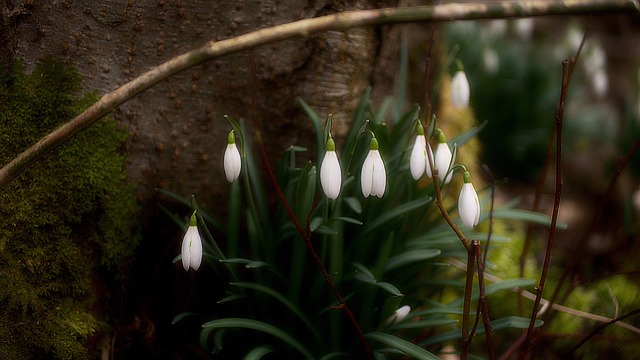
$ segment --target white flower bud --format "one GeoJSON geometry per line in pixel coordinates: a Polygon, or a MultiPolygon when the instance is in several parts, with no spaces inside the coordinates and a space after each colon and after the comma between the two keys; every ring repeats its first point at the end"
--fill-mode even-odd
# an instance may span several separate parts
{"type": "Polygon", "coordinates": [[[458,203],[458,211],[462,224],[472,228],[478,224],[480,213],[480,207],[477,193],[471,182],[471,177],[469,172],[465,171],[464,176],[464,183],[461,190],[458,203]]]}
{"type": "Polygon", "coordinates": [[[224,167],[226,178],[229,182],[235,181],[239,176],[241,169],[241,157],[239,152],[235,143],[235,137],[232,130],[228,136],[228,144],[224,154],[224,167]]]}
{"type": "Polygon", "coordinates": [[[196,215],[193,214],[190,219],[190,224],[183,238],[181,255],[182,259],[183,268],[187,271],[191,268],[197,271],[201,263],[203,254],[201,238],[198,231],[196,215]]]}
{"type": "Polygon", "coordinates": [[[332,138],[330,136],[325,147],[326,152],[321,165],[320,172],[320,179],[322,188],[326,196],[331,199],[336,199],[340,193],[341,187],[341,170],[337,155],[335,151],[335,144],[332,138]]]}
{"type": "Polygon", "coordinates": [[[363,164],[361,175],[361,186],[364,197],[368,197],[370,195],[376,196],[381,198],[385,192],[386,184],[386,172],[384,164],[378,149],[378,143],[375,137],[371,139],[370,146],[370,150],[363,164]]]}
{"type": "Polygon", "coordinates": [[[451,82],[451,103],[454,108],[464,108],[468,107],[469,103],[470,95],[470,88],[468,80],[466,75],[463,70],[458,70],[454,75],[451,82]]]}

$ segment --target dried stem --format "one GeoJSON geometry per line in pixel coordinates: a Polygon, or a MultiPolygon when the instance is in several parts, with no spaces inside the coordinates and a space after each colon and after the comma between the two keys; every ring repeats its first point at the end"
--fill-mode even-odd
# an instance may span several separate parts
{"type": "MultiPolygon", "coordinates": [[[[549,169],[551,164],[552,154],[556,137],[556,122],[554,122],[547,146],[545,161],[543,165],[541,175],[536,187],[533,205],[531,210],[535,212],[539,210],[542,193],[549,169]]],[[[533,235],[534,224],[530,223],[528,226],[523,247],[519,261],[520,265],[519,273],[520,277],[525,277],[526,260],[529,253],[529,250],[533,235]]],[[[570,82],[573,70],[585,44],[590,32],[591,20],[593,19],[590,18],[578,48],[575,55],[571,60],[571,65],[568,76],[568,82],[570,82]]],[[[556,286],[552,300],[554,299],[560,286],[556,286]]]]}
{"type": "MultiPolygon", "coordinates": [[[[599,223],[601,217],[605,210],[605,206],[612,196],[618,179],[624,169],[638,151],[640,148],[640,139],[638,139],[624,156],[619,158],[616,167],[615,171],[609,183],[607,188],[600,201],[589,226],[580,239],[575,243],[571,252],[572,256],[569,257],[569,261],[562,274],[558,282],[556,291],[553,295],[557,295],[557,289],[561,288],[564,282],[574,271],[582,259],[583,252],[578,251],[586,243],[588,236],[594,232],[595,228],[599,223]]],[[[549,300],[554,301],[556,297],[553,297],[549,300]]]]}
{"type": "MultiPolygon", "coordinates": [[[[474,239],[472,241],[472,245],[474,249],[474,253],[476,258],[478,275],[479,299],[478,312],[482,311],[482,317],[484,328],[487,350],[487,354],[490,360],[495,359],[495,355],[491,336],[492,330],[485,290],[484,279],[484,264],[482,256],[482,249],[478,240],[474,239]]],[[[479,313],[477,313],[473,331],[472,332],[472,337],[475,333],[475,330],[479,321],[479,313]]]]}
{"type": "Polygon", "coordinates": [[[301,20],[255,31],[236,37],[220,41],[210,41],[201,47],[175,57],[143,74],[110,93],[104,95],[101,99],[79,115],[44,137],[0,169],[0,188],[4,186],[27,167],[45,154],[69,139],[138,94],[173,75],[198,64],[226,55],[272,43],[295,38],[304,38],[317,33],[331,31],[344,31],[355,27],[370,26],[395,23],[431,22],[559,15],[573,15],[614,12],[639,12],[638,0],[609,0],[555,1],[527,0],[485,4],[478,3],[450,4],[435,6],[421,6],[354,11],[350,11],[314,18],[301,20]]]}
{"type": "Polygon", "coordinates": [[[551,256],[556,230],[559,207],[562,193],[563,182],[562,177],[562,125],[564,113],[564,109],[571,70],[573,63],[566,59],[562,64],[562,82],[560,98],[556,106],[555,120],[556,142],[555,190],[554,201],[550,227],[546,247],[544,260],[538,286],[536,286],[536,298],[535,298],[530,321],[525,340],[522,345],[520,355],[521,360],[526,358],[529,349],[532,344],[535,330],[535,321],[537,317],[542,296],[547,277],[548,271],[550,266],[551,256]]]}
{"type": "Polygon", "coordinates": [[[579,341],[567,354],[567,358],[573,358],[572,354],[599,332],[603,330],[610,325],[614,324],[627,318],[640,313],[640,308],[636,309],[615,318],[606,323],[601,324],[596,327],[588,334],[579,341]]]}

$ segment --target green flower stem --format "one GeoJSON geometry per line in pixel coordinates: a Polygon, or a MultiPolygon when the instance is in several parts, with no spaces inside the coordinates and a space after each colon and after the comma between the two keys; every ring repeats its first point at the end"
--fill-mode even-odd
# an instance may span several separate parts
{"type": "MultiPolygon", "coordinates": [[[[203,230],[205,235],[209,240],[214,252],[214,255],[219,261],[227,259],[224,254],[213,237],[208,228],[201,213],[196,210],[198,210],[198,206],[194,195],[192,195],[190,199],[191,205],[198,222],[200,226],[203,230]]],[[[233,267],[229,264],[225,264],[229,271],[230,275],[234,281],[238,281],[239,278],[233,267]]]]}
{"type": "Polygon", "coordinates": [[[341,12],[315,18],[305,19],[258,30],[235,37],[219,41],[211,41],[200,47],[177,56],[143,74],[110,93],[106,94],[97,102],[82,113],[43,138],[19,155],[0,170],[0,187],[4,186],[28,166],[42,156],[72,137],[135,96],[169,77],[196,65],[226,55],[272,43],[295,38],[305,38],[318,33],[330,31],[345,31],[352,28],[397,23],[433,22],[560,15],[574,15],[616,12],[638,12],[640,8],[637,0],[603,0],[563,1],[526,0],[485,4],[481,3],[455,3],[432,6],[417,6],[341,12]]]}

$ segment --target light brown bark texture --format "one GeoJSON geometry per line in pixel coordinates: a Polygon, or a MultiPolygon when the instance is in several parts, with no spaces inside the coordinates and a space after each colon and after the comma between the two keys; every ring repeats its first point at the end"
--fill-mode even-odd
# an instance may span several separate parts
{"type": "MultiPolygon", "coordinates": [[[[158,84],[117,109],[114,117],[132,133],[126,147],[130,160],[128,170],[131,179],[137,183],[141,200],[146,204],[154,195],[153,189],[161,188],[186,196],[194,194],[205,204],[209,205],[225,198],[227,186],[224,181],[222,158],[230,125],[222,117],[227,114],[237,119],[245,119],[251,130],[253,98],[257,100],[256,109],[271,157],[275,159],[286,147],[296,144],[315,150],[310,122],[296,100],[303,98],[323,117],[332,114],[338,137],[351,118],[362,93],[376,78],[388,88],[394,85],[378,69],[387,66],[394,55],[380,56],[382,34],[388,29],[356,28],[345,32],[328,32],[302,39],[290,40],[227,56],[194,67],[158,84]]],[[[394,6],[396,2],[363,0],[348,5],[330,1],[195,1],[163,0],[153,1],[109,0],[105,1],[71,0],[24,3],[3,2],[3,35],[0,43],[5,59],[20,59],[29,68],[44,56],[52,55],[63,59],[83,76],[83,87],[86,91],[97,90],[100,95],[110,92],[156,65],[212,40],[220,40],[269,26],[346,10],[394,6]]]]}

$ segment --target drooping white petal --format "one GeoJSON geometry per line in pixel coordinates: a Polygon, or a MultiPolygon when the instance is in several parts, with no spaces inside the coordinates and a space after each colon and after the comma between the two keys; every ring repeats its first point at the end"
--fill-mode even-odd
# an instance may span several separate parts
{"type": "Polygon", "coordinates": [[[373,178],[374,174],[373,169],[373,158],[372,154],[374,150],[370,150],[363,164],[361,174],[361,186],[364,198],[368,197],[371,193],[373,182],[373,178]]]}
{"type": "Polygon", "coordinates": [[[466,75],[464,71],[459,70],[455,74],[451,82],[451,103],[454,108],[466,108],[469,103],[470,93],[470,89],[468,80],[466,75]]]}
{"type": "Polygon", "coordinates": [[[453,155],[450,149],[446,143],[439,143],[436,149],[435,158],[434,160],[435,162],[434,166],[438,173],[438,178],[446,183],[449,183],[451,179],[453,174],[449,173],[445,180],[445,175],[446,175],[450,167],[452,160],[453,155]]]}
{"type": "Polygon", "coordinates": [[[478,196],[474,188],[472,183],[464,183],[461,190],[458,203],[458,210],[461,221],[463,224],[469,227],[473,227],[477,225],[479,220],[480,212],[480,208],[478,196]]]}
{"type": "Polygon", "coordinates": [[[411,307],[407,305],[404,305],[396,310],[396,311],[385,320],[385,324],[390,325],[398,323],[405,319],[406,317],[409,313],[411,309],[411,307]]]}
{"type": "Polygon", "coordinates": [[[191,268],[197,270],[201,264],[203,251],[201,239],[198,231],[197,226],[189,226],[187,230],[183,239],[181,255],[182,255],[182,262],[183,268],[187,271],[191,268]]]}
{"type": "Polygon", "coordinates": [[[414,180],[418,180],[425,172],[425,165],[426,156],[424,155],[425,151],[425,147],[424,144],[425,140],[423,135],[418,135],[415,142],[411,153],[410,160],[410,168],[411,174],[414,180]]]}
{"type": "Polygon", "coordinates": [[[198,270],[201,264],[203,252],[201,238],[198,231],[197,226],[194,230],[194,234],[191,243],[191,260],[190,265],[194,270],[198,270]]]}
{"type": "Polygon", "coordinates": [[[410,161],[410,168],[411,174],[414,180],[418,180],[425,172],[425,167],[428,172],[430,170],[427,162],[426,151],[426,140],[424,135],[417,135],[411,154],[410,161]]]}
{"type": "Polygon", "coordinates": [[[372,181],[371,194],[380,198],[383,196],[386,188],[386,172],[385,168],[384,163],[378,150],[371,150],[373,162],[373,172],[372,181]]]}
{"type": "Polygon", "coordinates": [[[378,150],[370,150],[363,164],[361,175],[361,186],[364,197],[371,195],[379,197],[382,197],[386,188],[386,172],[384,163],[378,150]]]}
{"type": "Polygon", "coordinates": [[[225,151],[224,158],[224,167],[226,178],[229,182],[235,181],[239,176],[241,169],[241,159],[240,154],[235,143],[229,143],[225,151]]]}
{"type": "Polygon", "coordinates": [[[336,199],[340,193],[341,187],[341,168],[335,151],[327,151],[321,165],[320,174],[321,186],[326,196],[331,199],[336,199]]]}

